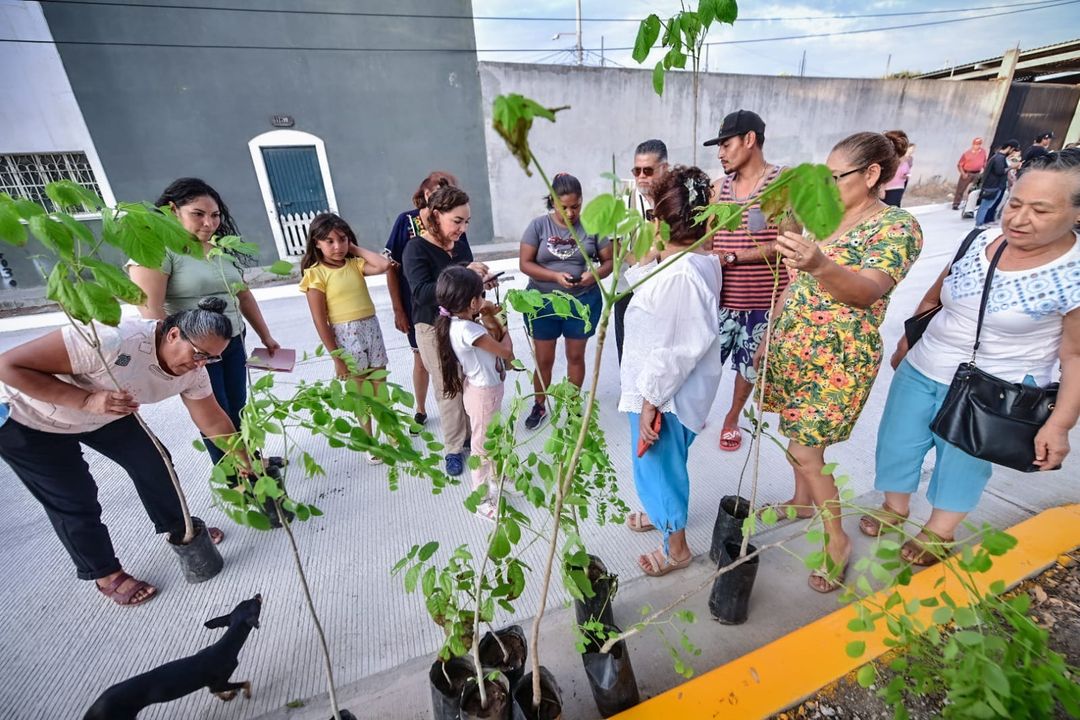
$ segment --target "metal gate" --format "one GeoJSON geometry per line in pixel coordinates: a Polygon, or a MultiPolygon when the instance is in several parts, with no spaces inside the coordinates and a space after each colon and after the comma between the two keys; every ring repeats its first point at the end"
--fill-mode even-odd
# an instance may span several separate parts
{"type": "Polygon", "coordinates": [[[318,213],[330,211],[316,149],[313,145],[307,146],[266,147],[261,148],[278,220],[284,240],[285,254],[289,256],[302,256],[305,247],[307,231],[311,221],[318,213]]]}
{"type": "Polygon", "coordinates": [[[1028,149],[1037,135],[1050,131],[1056,136],[1050,148],[1061,148],[1080,99],[1080,87],[1045,83],[1013,83],[1010,88],[994,139],[993,148],[1010,139],[1018,140],[1022,150],[1028,149]]]}

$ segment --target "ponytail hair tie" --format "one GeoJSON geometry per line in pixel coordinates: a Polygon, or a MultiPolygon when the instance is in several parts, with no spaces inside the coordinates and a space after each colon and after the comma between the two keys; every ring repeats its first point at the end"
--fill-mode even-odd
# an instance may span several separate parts
{"type": "Polygon", "coordinates": [[[440,305],[438,308],[438,312],[440,316],[450,318],[451,314],[446,308],[440,305]]]}

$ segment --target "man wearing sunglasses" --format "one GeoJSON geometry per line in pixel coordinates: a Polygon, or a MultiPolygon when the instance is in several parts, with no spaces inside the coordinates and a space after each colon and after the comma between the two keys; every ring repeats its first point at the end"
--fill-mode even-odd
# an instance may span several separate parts
{"type": "MultiPolygon", "coordinates": [[[[769,312],[775,299],[786,287],[789,275],[778,265],[776,241],[780,228],[768,220],[759,205],[752,205],[744,213],[740,227],[734,231],[720,230],[713,237],[712,250],[720,259],[723,271],[720,304],[720,331],[723,363],[730,355],[736,375],[732,403],[723,423],[718,446],[725,451],[736,451],[741,447],[742,435],[738,425],[742,409],[750,395],[756,378],[752,359],[767,329],[769,312]],[[777,284],[773,271],[779,271],[777,284]]],[[[765,123],[755,112],[739,110],[726,115],[716,138],[704,142],[705,146],[718,146],[718,156],[726,176],[714,183],[714,201],[744,204],[753,201],[784,170],[781,166],[768,163],[764,157],[765,123]]]]}
{"type": "MultiPolygon", "coordinates": [[[[636,148],[632,170],[634,181],[628,200],[628,207],[643,217],[651,220],[654,203],[653,190],[668,171],[669,166],[666,143],[658,139],[650,139],[639,144],[636,148]]],[[[621,365],[625,312],[633,293],[631,293],[615,304],[614,311],[615,334],[618,357],[621,365]]],[[[618,292],[625,292],[630,288],[624,277],[625,267],[619,276],[617,287],[618,292]]]]}

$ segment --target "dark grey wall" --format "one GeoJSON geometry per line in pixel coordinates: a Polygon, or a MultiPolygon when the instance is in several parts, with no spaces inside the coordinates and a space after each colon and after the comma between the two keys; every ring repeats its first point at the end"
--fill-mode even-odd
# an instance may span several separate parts
{"type": "MultiPolygon", "coordinates": [[[[131,4],[114,6],[43,3],[44,12],[116,198],[152,200],[174,178],[187,175],[202,177],[222,193],[246,238],[262,244],[264,262],[275,260],[276,252],[247,144],[252,137],[272,129],[269,118],[276,113],[294,116],[296,128],[324,139],[339,209],[367,247],[382,247],[396,214],[411,207],[410,198],[420,180],[432,169],[451,170],[472,197],[471,243],[491,242],[492,230],[480,90],[471,20],[428,19],[424,13],[471,16],[471,0],[303,0],[262,0],[257,7],[311,11],[357,11],[414,14],[422,17],[379,18],[333,15],[235,12],[144,7],[154,0],[133,0],[131,4]],[[408,52],[353,52],[318,48],[410,48],[408,52]],[[65,41],[146,44],[139,46],[69,44],[65,41]],[[220,45],[225,49],[165,47],[161,45],[220,45]],[[287,50],[242,49],[235,46],[270,46],[292,48],[287,50]],[[432,52],[452,48],[466,52],[432,52]]],[[[201,5],[238,7],[236,0],[203,0],[201,5]]]]}

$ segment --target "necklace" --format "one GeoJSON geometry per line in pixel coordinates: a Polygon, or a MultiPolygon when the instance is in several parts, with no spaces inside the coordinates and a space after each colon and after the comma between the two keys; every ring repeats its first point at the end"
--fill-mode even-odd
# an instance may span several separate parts
{"type": "Polygon", "coordinates": [[[736,203],[745,203],[758,191],[764,179],[771,168],[770,164],[766,163],[761,174],[756,181],[751,190],[747,195],[741,198],[737,195],[735,186],[737,180],[733,180],[731,184],[731,190],[732,200],[736,203]]]}
{"type": "Polygon", "coordinates": [[[847,233],[875,214],[882,210],[880,200],[874,199],[871,204],[869,212],[865,211],[858,216],[855,221],[850,223],[846,227],[842,224],[834,233],[831,237],[838,238],[847,233]]]}

